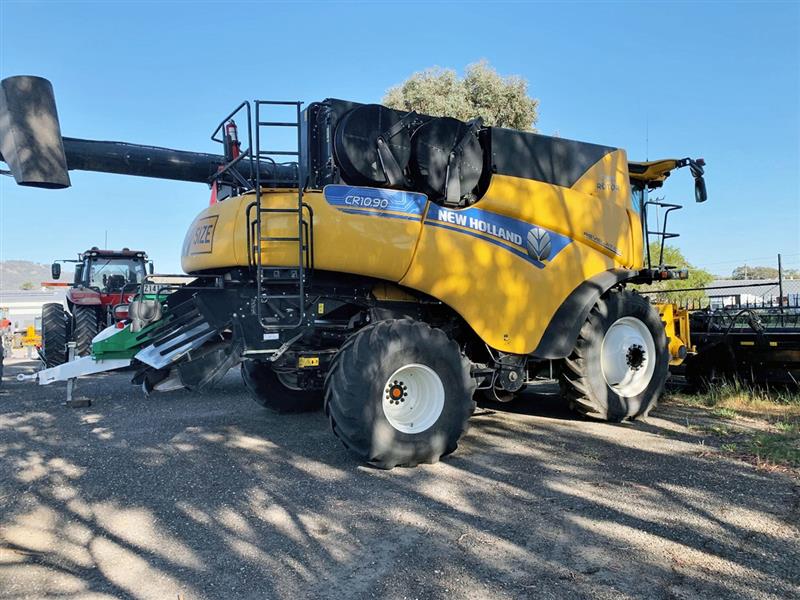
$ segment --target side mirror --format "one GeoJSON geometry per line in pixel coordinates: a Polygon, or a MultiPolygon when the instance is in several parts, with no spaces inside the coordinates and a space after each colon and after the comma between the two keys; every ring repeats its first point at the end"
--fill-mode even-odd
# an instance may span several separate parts
{"type": "Polygon", "coordinates": [[[51,268],[51,275],[53,279],[59,279],[61,275],[61,267],[60,263],[52,263],[51,268]]]}
{"type": "Polygon", "coordinates": [[[707,192],[705,182],[703,176],[695,177],[695,198],[696,202],[701,203],[707,201],[707,192]]]}
{"type": "Polygon", "coordinates": [[[154,272],[154,265],[152,261],[149,261],[148,266],[148,270],[150,275],[152,275],[154,272]]]}

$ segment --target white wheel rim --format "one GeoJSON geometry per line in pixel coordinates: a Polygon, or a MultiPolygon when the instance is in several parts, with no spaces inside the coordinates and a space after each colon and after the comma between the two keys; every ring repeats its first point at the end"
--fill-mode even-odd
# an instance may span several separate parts
{"type": "Polygon", "coordinates": [[[409,434],[417,434],[429,429],[438,419],[444,409],[444,387],[439,376],[430,368],[421,364],[410,364],[397,369],[387,380],[382,391],[382,404],[384,415],[391,426],[398,431],[409,434]]]}
{"type": "Polygon", "coordinates": [[[623,317],[613,323],[606,332],[601,346],[601,367],[604,378],[609,387],[622,397],[633,397],[643,392],[651,381],[655,368],[656,359],[655,344],[652,334],[644,322],[634,317],[623,317]]]}

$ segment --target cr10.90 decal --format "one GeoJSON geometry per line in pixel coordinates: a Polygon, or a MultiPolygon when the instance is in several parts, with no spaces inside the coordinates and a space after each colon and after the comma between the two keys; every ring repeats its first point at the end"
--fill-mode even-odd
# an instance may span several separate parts
{"type": "Polygon", "coordinates": [[[528,261],[539,268],[544,268],[546,262],[550,261],[571,242],[570,238],[527,222],[475,208],[469,208],[457,211],[432,205],[425,219],[426,224],[473,236],[501,247],[528,261]]]}
{"type": "Polygon", "coordinates": [[[428,199],[424,194],[397,190],[341,185],[326,185],[323,191],[325,199],[329,204],[346,213],[417,221],[421,220],[428,199]]]}

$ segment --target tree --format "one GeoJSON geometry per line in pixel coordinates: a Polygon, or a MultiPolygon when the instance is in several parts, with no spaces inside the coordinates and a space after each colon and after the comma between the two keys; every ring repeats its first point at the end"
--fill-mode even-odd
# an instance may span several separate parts
{"type": "Polygon", "coordinates": [[[20,285],[20,289],[23,290],[30,290],[34,289],[34,285],[31,281],[26,281],[20,285]]]}
{"type": "MultiPolygon", "coordinates": [[[[669,292],[669,290],[675,290],[687,288],[701,288],[706,286],[714,280],[714,276],[709,272],[691,265],[678,248],[666,245],[664,249],[664,264],[683,269],[688,269],[689,277],[685,280],[672,280],[656,282],[650,285],[634,286],[641,291],[656,291],[660,293],[648,294],[651,300],[655,302],[671,302],[680,303],[689,300],[699,300],[707,298],[707,293],[703,290],[683,292],[669,292]]],[[[657,261],[661,243],[651,243],[650,248],[651,256],[657,261]]]]}
{"type": "Polygon", "coordinates": [[[783,269],[782,274],[784,279],[800,279],[800,269],[783,269]]]}
{"type": "Polygon", "coordinates": [[[735,280],[764,279],[777,279],[778,275],[778,269],[771,267],[742,265],[733,270],[731,278],[735,280]]]}
{"type": "Polygon", "coordinates": [[[528,81],[518,76],[501,76],[484,60],[467,66],[464,78],[460,78],[454,70],[435,67],[414,74],[401,84],[389,89],[383,99],[383,104],[396,110],[414,111],[433,116],[449,116],[465,121],[481,117],[486,125],[533,131],[538,118],[538,100],[528,96],[528,81]]]}

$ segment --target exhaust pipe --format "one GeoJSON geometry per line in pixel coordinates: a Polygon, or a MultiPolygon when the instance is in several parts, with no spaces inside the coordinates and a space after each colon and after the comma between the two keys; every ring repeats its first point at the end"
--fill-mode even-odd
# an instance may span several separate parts
{"type": "MultiPolygon", "coordinates": [[[[79,170],[112,173],[183,181],[209,183],[220,167],[228,162],[224,156],[112,141],[101,141],[62,137],[51,83],[44,78],[32,76],[13,76],[0,81],[0,160],[6,163],[17,184],[48,189],[61,189],[71,186],[68,170],[79,170]]],[[[258,161],[252,168],[259,168],[262,181],[288,187],[300,184],[297,165],[258,161]]],[[[243,160],[234,167],[243,178],[250,178],[250,162],[243,160]]]]}

